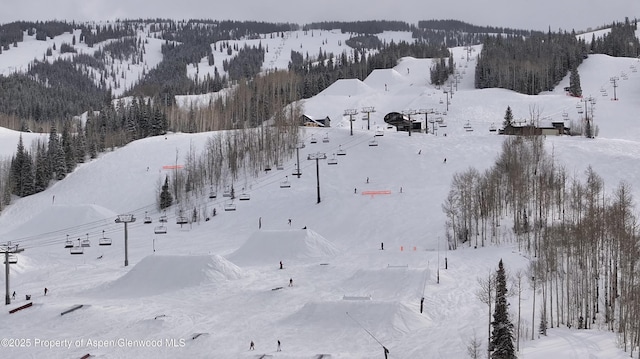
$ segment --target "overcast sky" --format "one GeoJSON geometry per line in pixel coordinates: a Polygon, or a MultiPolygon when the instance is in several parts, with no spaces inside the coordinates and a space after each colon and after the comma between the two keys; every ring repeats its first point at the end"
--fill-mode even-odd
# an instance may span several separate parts
{"type": "Polygon", "coordinates": [[[270,22],[290,22],[302,24],[318,21],[377,20],[398,20],[416,24],[418,20],[439,19],[455,19],[478,25],[487,25],[523,29],[547,30],[549,26],[554,30],[581,30],[630,18],[640,18],[640,0],[634,0],[460,0],[456,1],[430,0],[397,0],[393,1],[367,0],[277,0],[273,1],[257,0],[158,0],[152,1],[140,0],[0,0],[0,24],[20,20],[107,20],[156,17],[177,19],[254,20],[270,22]]]}

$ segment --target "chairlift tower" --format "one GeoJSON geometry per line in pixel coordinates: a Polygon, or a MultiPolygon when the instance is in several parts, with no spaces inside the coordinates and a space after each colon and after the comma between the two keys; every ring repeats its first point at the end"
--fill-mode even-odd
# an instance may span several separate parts
{"type": "Polygon", "coordinates": [[[130,223],[135,222],[136,218],[131,214],[121,214],[123,215],[118,215],[118,216],[115,221],[115,223],[124,223],[124,244],[125,254],[124,267],[128,266],[128,226],[127,228],[128,223],[130,223]]]}
{"type": "Polygon", "coordinates": [[[596,103],[596,99],[591,96],[587,96],[589,97],[584,97],[579,100],[584,103],[585,124],[590,122],[591,127],[591,131],[590,138],[595,138],[595,129],[593,125],[594,110],[593,107],[596,103]],[[589,109],[588,105],[590,105],[591,113],[591,118],[589,118],[589,109]]]}
{"type": "Polygon", "coordinates": [[[408,117],[408,135],[411,136],[412,129],[412,125],[413,121],[411,118],[411,116],[417,114],[417,111],[415,110],[405,110],[401,112],[408,117]]]}
{"type": "Polygon", "coordinates": [[[616,88],[618,87],[617,82],[620,79],[616,76],[610,78],[610,82],[612,83],[614,91],[614,95],[613,100],[616,101],[618,100],[616,93],[616,88]]]}
{"type": "Polygon", "coordinates": [[[0,253],[4,253],[5,273],[5,288],[6,292],[5,299],[5,305],[11,304],[10,289],[9,283],[10,275],[10,265],[9,254],[15,254],[24,251],[24,248],[18,248],[18,245],[12,246],[11,242],[7,242],[5,248],[0,249],[0,253]]]}
{"type": "Polygon", "coordinates": [[[344,112],[344,116],[349,116],[350,128],[350,135],[353,136],[353,125],[354,117],[358,112],[358,110],[356,109],[346,109],[344,112]]]}
{"type": "Polygon", "coordinates": [[[300,168],[300,164],[299,151],[300,149],[305,147],[304,142],[300,142],[296,145],[295,150],[296,148],[296,160],[297,160],[295,172],[293,173],[291,173],[299,178],[300,178],[301,174],[300,168]]]}
{"type": "MultiPolygon", "coordinates": [[[[422,108],[417,111],[417,114],[424,114],[425,116],[425,132],[428,132],[428,122],[429,124],[428,118],[428,114],[433,114],[434,112],[433,108],[425,109],[427,108],[422,108]]],[[[435,120],[432,120],[432,133],[435,134],[435,120]]]]}
{"type": "Polygon", "coordinates": [[[367,130],[370,130],[370,114],[375,112],[375,108],[372,106],[368,106],[370,107],[363,107],[361,111],[362,113],[366,113],[367,115],[366,119],[367,121],[367,130]]]}
{"type": "Polygon", "coordinates": [[[327,158],[326,153],[323,153],[319,152],[317,153],[308,155],[308,160],[315,160],[316,162],[317,186],[317,203],[321,202],[320,192],[319,171],[319,160],[323,160],[327,158]]]}

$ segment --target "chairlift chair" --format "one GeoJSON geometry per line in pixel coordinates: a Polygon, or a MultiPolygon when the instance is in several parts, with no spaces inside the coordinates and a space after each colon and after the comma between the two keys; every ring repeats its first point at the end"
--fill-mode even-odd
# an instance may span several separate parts
{"type": "Polygon", "coordinates": [[[316,140],[315,136],[312,136],[310,140],[310,143],[313,144],[317,143],[317,138],[316,140]]]}
{"type": "Polygon", "coordinates": [[[166,223],[168,220],[166,215],[162,215],[159,220],[159,222],[164,223],[166,223]]]}
{"type": "Polygon", "coordinates": [[[279,170],[284,170],[284,166],[280,163],[277,163],[276,165],[276,169],[279,170]]]}
{"type": "Polygon", "coordinates": [[[324,136],[322,142],[325,143],[329,143],[330,141],[329,142],[329,138],[328,134],[324,136]]]}
{"type": "Polygon", "coordinates": [[[469,121],[463,126],[463,127],[468,130],[468,129],[472,128],[472,127],[469,121]]]}
{"type": "Polygon", "coordinates": [[[74,244],[72,240],[68,239],[65,242],[65,247],[63,248],[70,248],[74,247],[74,244]]]}
{"type": "Polygon", "coordinates": [[[145,224],[151,224],[152,222],[152,218],[149,216],[145,216],[143,222],[145,224]]]}
{"type": "MultiPolygon", "coordinates": [[[[8,256],[8,260],[9,264],[17,264],[18,260],[18,258],[16,254],[9,254],[8,256]]],[[[3,264],[6,264],[6,261],[3,261],[3,264]]]]}
{"type": "Polygon", "coordinates": [[[224,206],[224,210],[227,211],[236,211],[236,205],[232,202],[228,203],[227,202],[224,206]]]}
{"type": "Polygon", "coordinates": [[[378,143],[376,139],[375,140],[375,136],[374,139],[369,141],[368,144],[370,146],[378,146],[378,143]]]}
{"type": "Polygon", "coordinates": [[[346,151],[343,149],[342,148],[340,144],[338,151],[337,150],[336,155],[342,156],[346,155],[346,151]]]}
{"type": "Polygon", "coordinates": [[[112,244],[112,240],[111,239],[104,236],[104,229],[103,232],[102,236],[99,240],[99,246],[109,246],[112,244]]]}
{"type": "Polygon", "coordinates": [[[70,249],[70,254],[74,255],[83,254],[84,252],[84,247],[80,246],[75,246],[71,248],[70,249]]]}
{"type": "Polygon", "coordinates": [[[280,183],[280,188],[289,188],[291,187],[291,183],[288,179],[286,180],[285,180],[281,182],[280,183]]]}
{"type": "Polygon", "coordinates": [[[90,247],[91,245],[90,240],[88,239],[84,239],[82,240],[81,241],[81,247],[90,247]]]}
{"type": "Polygon", "coordinates": [[[217,192],[212,190],[212,191],[209,192],[209,197],[210,199],[214,199],[217,198],[217,192]]]}
{"type": "Polygon", "coordinates": [[[250,200],[250,195],[247,193],[241,193],[238,197],[239,200],[241,201],[245,201],[250,200]]]}
{"type": "Polygon", "coordinates": [[[154,233],[157,234],[166,234],[167,232],[167,227],[165,226],[156,226],[154,229],[154,233]]]}
{"type": "Polygon", "coordinates": [[[495,124],[492,123],[490,126],[489,131],[491,132],[495,132],[497,130],[495,124]]]}
{"type": "Polygon", "coordinates": [[[337,165],[338,163],[338,161],[335,154],[332,157],[327,160],[328,165],[337,165]]]}
{"type": "Polygon", "coordinates": [[[176,220],[176,224],[182,225],[184,224],[188,224],[188,219],[186,217],[182,216],[178,216],[176,220]]]}
{"type": "Polygon", "coordinates": [[[231,191],[229,187],[226,187],[223,192],[223,197],[231,197],[231,191]]]}

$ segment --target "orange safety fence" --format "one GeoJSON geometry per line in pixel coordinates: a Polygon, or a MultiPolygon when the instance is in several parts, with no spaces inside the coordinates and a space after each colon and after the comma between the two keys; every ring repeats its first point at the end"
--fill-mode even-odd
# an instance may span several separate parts
{"type": "Polygon", "coordinates": [[[386,195],[391,194],[391,191],[389,190],[369,190],[367,191],[362,191],[361,194],[364,195],[369,195],[373,198],[376,195],[386,195]]]}
{"type": "Polygon", "coordinates": [[[183,167],[183,165],[164,165],[163,164],[162,169],[166,170],[171,169],[182,169],[183,167]]]}

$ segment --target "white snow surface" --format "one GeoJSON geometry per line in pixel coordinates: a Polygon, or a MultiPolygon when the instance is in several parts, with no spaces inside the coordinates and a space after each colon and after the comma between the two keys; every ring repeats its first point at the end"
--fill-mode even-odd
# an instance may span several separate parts
{"type": "MultiPolygon", "coordinates": [[[[468,63],[464,48],[452,48],[462,78],[452,96],[428,84],[430,59],[404,58],[394,69],[376,71],[363,81],[345,80],[336,82],[319,95],[304,101],[305,112],[314,118],[331,117],[331,128],[305,128],[306,147],[300,151],[302,177],[293,176],[295,156],[284,163],[284,171],[275,169],[256,178],[242,178],[238,185],[251,194],[250,201],[236,201],[237,211],[224,211],[225,198],[210,199],[204,192],[183,210],[218,211],[215,217],[181,226],[177,224],[178,207],[167,212],[167,234],[155,234],[154,228],[160,225],[157,204],[159,188],[167,173],[163,165],[183,164],[190,147],[201,152],[212,133],[172,134],[136,141],[84,164],[42,193],[19,199],[0,213],[0,238],[25,248],[11,268],[9,288],[18,294],[0,315],[0,337],[9,339],[0,356],[10,358],[78,358],[90,353],[94,358],[320,358],[383,358],[382,344],[390,350],[389,358],[467,358],[466,346],[475,334],[486,349],[488,307],[477,299],[478,281],[496,270],[500,258],[511,275],[527,267],[529,260],[518,248],[507,228],[502,228],[500,246],[466,247],[450,252],[444,244],[445,216],[441,209],[454,174],[474,167],[482,172],[492,165],[505,138],[489,131],[490,124],[500,125],[508,105],[517,119],[527,119],[533,107],[544,117],[579,121],[576,105],[582,102],[563,93],[568,77],[554,91],[530,97],[501,89],[473,90],[476,49],[468,63]],[[436,126],[437,134],[402,133],[387,129],[382,119],[387,112],[425,109],[438,111],[447,127],[436,126]],[[353,123],[353,136],[345,109],[359,109],[374,106],[369,130],[359,114],[353,123]],[[320,152],[332,157],[340,148],[348,152],[333,166],[320,159],[317,175],[315,161],[307,160],[307,155],[320,152]],[[91,240],[83,255],[72,255],[64,246],[66,238],[91,240]],[[127,261],[125,267],[124,224],[114,223],[118,214],[133,214],[138,220],[127,225],[127,261]],[[368,146],[377,128],[385,128],[384,136],[375,137],[379,146],[368,146]],[[329,137],[330,142],[309,143],[309,137],[329,137]],[[10,315],[9,310],[29,303],[34,305],[10,315]],[[100,238],[111,238],[112,246],[98,246],[100,238]],[[292,183],[291,188],[279,188],[285,177],[292,183]],[[365,191],[391,191],[387,194],[367,195],[365,191]],[[153,219],[153,224],[143,224],[145,214],[153,219]],[[256,343],[256,351],[248,351],[250,340],[256,343]],[[276,352],[276,341],[281,340],[282,352],[276,352]],[[319,181],[321,202],[316,202],[319,181]],[[467,122],[475,131],[464,131],[467,122]],[[418,311],[424,296],[424,312],[418,311]],[[60,315],[81,304],[82,308],[60,315]]],[[[590,165],[603,179],[610,194],[622,180],[631,184],[634,198],[640,198],[640,123],[640,75],[631,68],[640,66],[637,59],[592,55],[579,68],[584,95],[597,97],[595,124],[599,129],[598,138],[547,136],[547,152],[579,179],[590,165]],[[627,80],[620,77],[614,102],[611,78],[626,73],[627,80]]],[[[629,358],[619,347],[618,337],[597,322],[592,330],[569,329],[562,325],[550,329],[546,338],[537,336],[539,307],[532,322],[532,290],[523,292],[519,358],[629,358]]],[[[19,132],[0,129],[0,157],[13,155],[19,132]]],[[[22,133],[27,149],[37,137],[48,135],[22,133]]],[[[517,317],[517,298],[509,298],[513,323],[517,317]]],[[[336,43],[342,34],[322,33],[329,43],[336,43]]]]}

